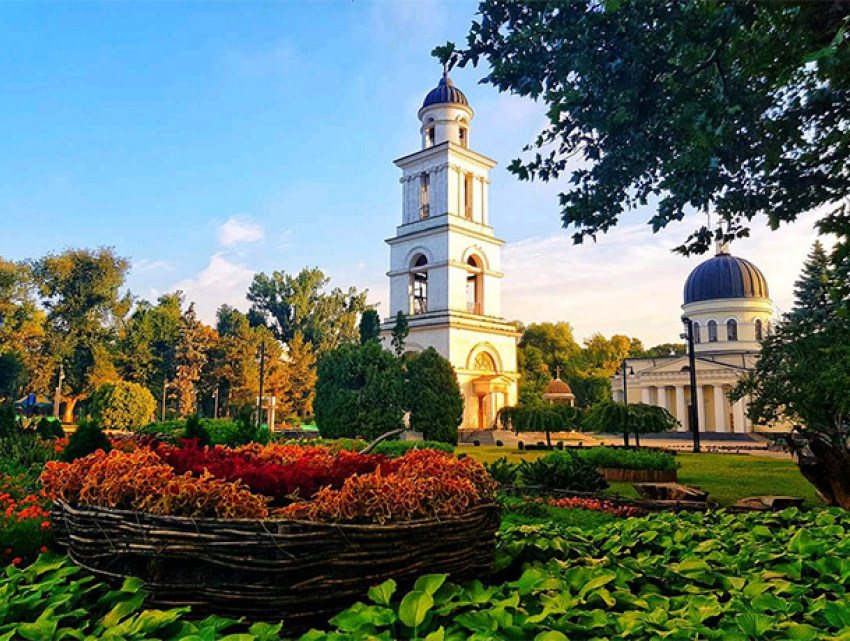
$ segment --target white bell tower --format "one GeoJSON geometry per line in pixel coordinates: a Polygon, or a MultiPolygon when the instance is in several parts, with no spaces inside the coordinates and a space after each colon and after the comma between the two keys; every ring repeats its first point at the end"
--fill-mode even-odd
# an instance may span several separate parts
{"type": "Polygon", "coordinates": [[[485,429],[491,427],[499,408],[516,404],[518,395],[517,346],[518,332],[501,317],[501,291],[500,248],[505,243],[496,237],[489,221],[489,172],[497,162],[470,150],[470,123],[474,114],[466,98],[445,73],[438,86],[427,95],[419,114],[422,149],[394,162],[402,171],[402,223],[387,242],[391,249],[390,292],[390,317],[385,320],[382,333],[387,342],[398,310],[406,314],[410,330],[406,349],[417,352],[432,346],[453,364],[465,401],[463,429],[485,429]]]}

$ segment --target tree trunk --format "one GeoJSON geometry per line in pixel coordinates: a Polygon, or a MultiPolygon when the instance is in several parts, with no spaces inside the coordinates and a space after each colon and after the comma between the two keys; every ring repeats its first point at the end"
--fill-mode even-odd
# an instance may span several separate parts
{"type": "Polygon", "coordinates": [[[65,424],[70,424],[74,423],[74,418],[73,414],[77,404],[82,397],[78,396],[79,397],[68,397],[64,398],[65,404],[64,412],[62,414],[62,422],[65,424]]]}
{"type": "Polygon", "coordinates": [[[828,505],[850,509],[850,451],[845,445],[838,445],[830,440],[828,436],[817,434],[806,434],[807,444],[811,454],[805,454],[801,452],[797,454],[797,463],[802,474],[815,488],[828,505]]]}
{"type": "Polygon", "coordinates": [[[624,437],[624,443],[625,447],[629,447],[629,432],[625,430],[623,435],[624,437]]]}
{"type": "Polygon", "coordinates": [[[552,450],[550,432],[548,429],[545,431],[548,450],[552,450]]]}
{"type": "Polygon", "coordinates": [[[636,447],[640,447],[640,441],[639,432],[636,431],[635,434],[635,443],[636,447]]]}

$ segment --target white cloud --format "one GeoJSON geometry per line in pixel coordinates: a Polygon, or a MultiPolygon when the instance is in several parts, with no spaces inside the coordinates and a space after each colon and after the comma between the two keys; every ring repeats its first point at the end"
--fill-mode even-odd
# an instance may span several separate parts
{"type": "Polygon", "coordinates": [[[252,243],[262,240],[264,236],[264,230],[262,226],[251,221],[250,218],[243,216],[232,216],[222,224],[218,226],[217,233],[218,243],[225,247],[228,247],[239,244],[252,243]]]}
{"type": "MultiPolygon", "coordinates": [[[[506,245],[503,255],[503,315],[507,318],[533,322],[566,320],[572,324],[577,337],[587,337],[598,331],[608,336],[617,333],[638,337],[647,345],[676,341],[679,331],[683,288],[687,274],[707,256],[685,258],[671,252],[670,248],[678,244],[679,229],[653,234],[647,225],[639,224],[619,228],[599,237],[599,242],[573,246],[568,230],[545,237],[531,238],[506,245]]],[[[812,225],[820,216],[815,211],[776,231],[755,227],[750,238],[737,241],[732,247],[732,252],[754,263],[765,274],[773,302],[779,311],[788,311],[793,299],[793,284],[817,235],[812,225]]]]}
{"type": "Polygon", "coordinates": [[[143,274],[160,271],[174,271],[175,267],[170,262],[162,260],[152,260],[143,258],[133,263],[132,270],[137,274],[143,274]]]}
{"type": "Polygon", "coordinates": [[[201,319],[208,324],[215,324],[215,313],[219,306],[226,303],[244,309],[247,303],[245,295],[254,275],[255,271],[242,264],[231,262],[223,254],[212,255],[208,266],[195,277],[178,282],[169,291],[180,290],[184,292],[187,302],[194,302],[196,311],[201,319]]]}

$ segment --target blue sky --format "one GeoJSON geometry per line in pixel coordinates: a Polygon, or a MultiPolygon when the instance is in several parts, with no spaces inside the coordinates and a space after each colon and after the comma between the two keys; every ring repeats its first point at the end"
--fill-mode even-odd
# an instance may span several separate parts
{"type": "MultiPolygon", "coordinates": [[[[110,245],[134,261],[129,288],[145,299],[181,287],[208,321],[223,301],[245,308],[242,296],[254,272],[318,266],[331,275],[333,285],[367,288],[386,313],[388,249],[382,240],[392,235],[400,219],[399,173],[391,161],[419,148],[417,107],[441,74],[429,51],[449,39],[462,43],[477,6],[474,1],[339,1],[308,2],[4,3],[0,10],[0,181],[0,254],[20,260],[71,247],[110,245]]],[[[636,212],[599,243],[574,247],[559,226],[556,185],[518,183],[504,168],[544,125],[543,107],[476,83],[485,71],[466,68],[452,74],[476,111],[470,146],[501,163],[491,177],[491,219],[505,245],[504,316],[527,321],[568,320],[581,338],[597,331],[635,335],[650,344],[676,339],[683,278],[702,259],[673,257],[668,250],[683,240],[696,219],[654,237],[643,223],[647,212],[636,212]]],[[[814,238],[811,216],[776,234],[761,229],[732,249],[762,267],[780,310],[789,306],[791,285],[814,238]]]]}

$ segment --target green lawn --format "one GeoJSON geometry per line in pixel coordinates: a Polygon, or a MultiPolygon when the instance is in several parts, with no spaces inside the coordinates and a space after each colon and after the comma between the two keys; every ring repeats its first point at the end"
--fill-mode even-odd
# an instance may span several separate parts
{"type": "MultiPolygon", "coordinates": [[[[803,478],[794,462],[790,460],[744,455],[708,453],[701,454],[681,453],[677,457],[681,464],[678,482],[699,487],[709,492],[710,499],[722,505],[730,505],[747,496],[768,495],[787,495],[804,497],[806,507],[814,507],[822,504],[811,485],[803,478]]],[[[512,462],[537,458],[547,453],[543,451],[521,451],[515,448],[482,446],[457,448],[457,453],[466,453],[480,462],[490,462],[505,455],[512,462]]],[[[609,491],[635,498],[637,494],[629,483],[612,483],[609,491]]]]}

